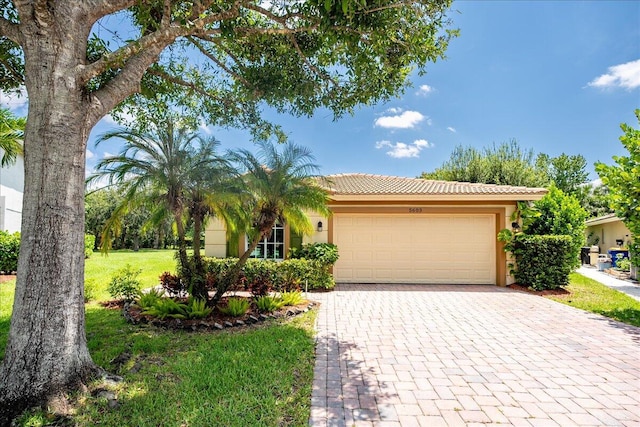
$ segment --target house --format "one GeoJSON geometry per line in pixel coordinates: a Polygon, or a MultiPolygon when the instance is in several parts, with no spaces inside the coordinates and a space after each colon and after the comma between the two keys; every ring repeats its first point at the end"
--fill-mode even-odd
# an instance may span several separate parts
{"type": "MultiPolygon", "coordinates": [[[[18,155],[15,163],[9,166],[0,168],[0,229],[11,233],[20,231],[21,227],[22,213],[22,207],[24,183],[24,161],[22,156],[18,155]]],[[[0,148],[0,159],[4,155],[4,151],[0,148]]]]}
{"type": "MultiPolygon", "coordinates": [[[[537,201],[546,194],[547,189],[425,180],[420,179],[355,173],[325,176],[330,197],[331,217],[325,218],[312,213],[310,218],[316,229],[312,236],[296,236],[284,225],[277,225],[269,239],[262,242],[253,255],[257,257],[282,259],[290,247],[311,242],[326,242],[337,244],[340,257],[333,271],[337,283],[413,283],[436,284],[491,284],[504,286],[513,282],[508,274],[507,257],[496,235],[502,228],[512,228],[511,215],[516,210],[516,201],[537,201]]],[[[211,221],[205,232],[205,255],[219,257],[232,256],[247,247],[246,238],[240,238],[238,242],[227,242],[224,224],[219,221],[211,221]]]]}
{"type": "Polygon", "coordinates": [[[585,235],[588,245],[597,245],[600,249],[600,253],[606,253],[611,248],[627,247],[631,240],[631,234],[629,230],[625,225],[621,219],[614,214],[610,214],[585,221],[585,235]]]}

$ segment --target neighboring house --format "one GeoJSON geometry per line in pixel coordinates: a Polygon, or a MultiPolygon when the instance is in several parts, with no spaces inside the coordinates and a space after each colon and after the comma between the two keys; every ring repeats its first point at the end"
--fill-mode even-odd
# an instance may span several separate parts
{"type": "MultiPolygon", "coordinates": [[[[491,284],[504,286],[514,281],[508,274],[506,254],[496,236],[501,229],[513,227],[510,217],[515,210],[517,201],[539,200],[547,193],[547,189],[437,181],[365,174],[341,174],[326,177],[330,198],[329,206],[333,214],[329,219],[311,213],[310,218],[316,229],[313,235],[301,238],[292,234],[287,227],[278,226],[269,240],[253,253],[257,257],[282,259],[290,247],[309,242],[327,242],[337,244],[340,257],[333,270],[336,282],[349,283],[491,284]]],[[[205,238],[205,252],[207,256],[223,257],[236,255],[247,247],[245,237],[238,242],[227,242],[224,225],[219,221],[211,221],[207,228],[205,238]]]]}
{"type": "MultiPolygon", "coordinates": [[[[24,181],[24,161],[22,156],[18,155],[15,164],[7,167],[0,168],[0,230],[4,230],[12,233],[21,230],[22,208],[24,181]]],[[[0,158],[4,155],[4,151],[0,148],[0,158]]]]}
{"type": "Polygon", "coordinates": [[[600,253],[606,253],[611,248],[616,248],[622,246],[628,246],[631,240],[631,234],[628,228],[624,225],[623,221],[614,214],[609,214],[586,221],[585,235],[587,240],[587,245],[597,245],[600,249],[600,253]]]}

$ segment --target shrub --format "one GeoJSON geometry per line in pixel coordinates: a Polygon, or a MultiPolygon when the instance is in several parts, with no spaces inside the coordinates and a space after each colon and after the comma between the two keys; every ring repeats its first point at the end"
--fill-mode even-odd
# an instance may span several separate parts
{"type": "Polygon", "coordinates": [[[95,243],[95,236],[91,234],[85,234],[84,239],[84,245],[85,259],[90,258],[93,253],[93,251],[95,243]]]}
{"type": "Polygon", "coordinates": [[[551,235],[532,235],[519,234],[514,237],[510,247],[515,258],[516,266],[512,266],[511,272],[519,284],[535,290],[556,289],[567,285],[569,281],[569,275],[573,268],[573,255],[572,247],[574,243],[571,236],[551,235]]]}
{"type": "Polygon", "coordinates": [[[247,279],[246,289],[255,297],[265,296],[269,294],[274,288],[274,284],[268,274],[262,275],[255,275],[252,280],[247,279]]]}
{"type": "Polygon", "coordinates": [[[328,243],[311,243],[302,245],[301,249],[297,250],[292,250],[290,253],[290,258],[297,259],[317,260],[326,265],[331,266],[339,259],[338,249],[336,245],[328,243]]]}
{"type": "MultiPolygon", "coordinates": [[[[247,289],[258,279],[262,281],[270,280],[275,291],[289,291],[296,290],[300,287],[308,286],[308,290],[319,289],[331,289],[336,285],[327,265],[316,260],[298,259],[289,259],[278,263],[268,260],[251,259],[247,263],[241,273],[240,281],[230,290],[247,289]]],[[[237,258],[204,258],[206,271],[219,277],[227,272],[237,262],[237,258]]]]}
{"type": "Polygon", "coordinates": [[[248,310],[250,305],[249,301],[245,298],[236,297],[232,297],[227,299],[227,305],[223,307],[218,305],[218,310],[223,314],[229,315],[234,317],[238,317],[244,315],[248,310]]]}
{"type": "Polygon", "coordinates": [[[186,308],[186,312],[189,319],[200,319],[208,317],[212,313],[213,309],[206,306],[206,302],[204,299],[190,298],[189,297],[186,308]]]}
{"type": "MultiPolygon", "coordinates": [[[[626,258],[616,259],[616,269],[627,272],[630,271],[631,262],[630,259],[626,258]]],[[[622,254],[617,254],[620,255],[622,254]]]]}
{"type": "Polygon", "coordinates": [[[304,301],[304,297],[302,296],[302,292],[298,291],[294,291],[290,292],[282,292],[280,296],[281,301],[284,306],[294,306],[300,304],[304,301]]]}
{"type": "Polygon", "coordinates": [[[161,285],[166,292],[171,296],[179,296],[186,292],[185,286],[184,285],[179,277],[168,272],[165,272],[160,275],[160,281],[161,285]]]}
{"type": "Polygon", "coordinates": [[[0,231],[0,271],[6,274],[10,274],[17,271],[18,258],[20,245],[20,233],[17,232],[12,234],[5,231],[0,231]]]}
{"type": "Polygon", "coordinates": [[[162,320],[168,317],[172,318],[183,319],[187,319],[187,311],[188,309],[186,304],[178,302],[170,298],[160,298],[149,308],[143,311],[142,314],[149,315],[156,317],[162,320]]]}
{"type": "Polygon", "coordinates": [[[125,267],[117,271],[112,277],[107,289],[112,298],[120,298],[129,301],[133,301],[139,295],[141,284],[137,278],[141,271],[140,269],[134,270],[129,263],[125,267]]]}
{"type": "Polygon", "coordinates": [[[260,312],[265,313],[270,313],[278,309],[284,305],[282,300],[279,298],[267,295],[259,297],[255,299],[256,306],[260,312]]]}
{"type": "Polygon", "coordinates": [[[97,284],[95,279],[86,279],[84,283],[84,302],[86,303],[90,301],[95,299],[98,288],[97,284]]]}
{"type": "Polygon", "coordinates": [[[139,298],[136,304],[143,310],[147,310],[154,306],[159,300],[163,298],[163,293],[154,288],[149,291],[145,293],[141,293],[139,298]]]}

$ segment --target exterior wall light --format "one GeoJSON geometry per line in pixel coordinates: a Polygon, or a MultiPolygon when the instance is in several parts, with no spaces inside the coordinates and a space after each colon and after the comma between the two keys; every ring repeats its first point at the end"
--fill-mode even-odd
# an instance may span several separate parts
{"type": "Polygon", "coordinates": [[[322,232],[323,230],[323,225],[322,221],[318,221],[317,226],[317,230],[318,232],[322,232]]]}
{"type": "Polygon", "coordinates": [[[512,222],[512,224],[511,225],[514,232],[518,232],[520,230],[520,226],[518,222],[512,222]]]}

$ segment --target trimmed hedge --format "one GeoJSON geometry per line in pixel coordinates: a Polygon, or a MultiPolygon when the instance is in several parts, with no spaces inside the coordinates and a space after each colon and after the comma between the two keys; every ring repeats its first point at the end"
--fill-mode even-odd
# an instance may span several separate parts
{"type": "Polygon", "coordinates": [[[573,240],[571,236],[565,235],[533,235],[519,234],[514,237],[512,244],[512,252],[515,258],[517,268],[511,270],[518,284],[525,286],[538,291],[549,289],[555,289],[565,286],[569,283],[569,275],[573,269],[574,262],[573,255],[573,240]]]}
{"type": "Polygon", "coordinates": [[[6,231],[0,231],[0,271],[7,275],[17,271],[18,258],[20,245],[20,233],[18,232],[11,234],[6,231]]]}
{"type": "MultiPolygon", "coordinates": [[[[335,282],[326,265],[317,260],[299,259],[290,259],[279,262],[268,260],[249,259],[243,269],[241,275],[245,283],[239,284],[237,288],[244,286],[250,287],[252,283],[266,281],[270,282],[275,290],[280,291],[296,288],[304,289],[307,284],[309,290],[320,289],[331,289],[335,286],[335,282]]],[[[206,273],[215,277],[220,277],[236,264],[238,258],[204,258],[205,268],[206,273]]]]}

